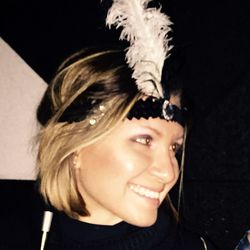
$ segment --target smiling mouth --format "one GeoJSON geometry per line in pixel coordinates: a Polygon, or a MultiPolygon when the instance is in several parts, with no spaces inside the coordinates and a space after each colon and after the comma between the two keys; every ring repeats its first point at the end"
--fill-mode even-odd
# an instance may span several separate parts
{"type": "Polygon", "coordinates": [[[135,185],[131,184],[129,186],[130,189],[141,196],[142,196],[153,199],[159,199],[160,195],[160,193],[158,192],[156,192],[146,188],[139,185],[135,185]]]}

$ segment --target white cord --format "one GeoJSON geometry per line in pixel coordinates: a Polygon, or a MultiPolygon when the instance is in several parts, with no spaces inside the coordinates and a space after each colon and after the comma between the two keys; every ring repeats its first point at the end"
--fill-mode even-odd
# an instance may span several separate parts
{"type": "Polygon", "coordinates": [[[208,250],[205,240],[201,237],[200,238],[203,244],[205,250],[208,250]]]}
{"type": "Polygon", "coordinates": [[[50,228],[53,215],[53,213],[49,211],[45,211],[44,213],[42,229],[42,236],[40,250],[44,250],[47,234],[49,232],[50,228]]]}

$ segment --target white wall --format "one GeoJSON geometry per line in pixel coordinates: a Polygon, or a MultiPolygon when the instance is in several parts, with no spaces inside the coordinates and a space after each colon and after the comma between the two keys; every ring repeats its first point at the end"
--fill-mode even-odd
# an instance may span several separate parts
{"type": "Polygon", "coordinates": [[[9,45],[0,38],[0,179],[34,179],[36,176],[35,160],[36,156],[35,148],[33,151],[33,139],[36,134],[38,126],[35,115],[37,106],[44,92],[47,85],[15,52],[9,45]]]}

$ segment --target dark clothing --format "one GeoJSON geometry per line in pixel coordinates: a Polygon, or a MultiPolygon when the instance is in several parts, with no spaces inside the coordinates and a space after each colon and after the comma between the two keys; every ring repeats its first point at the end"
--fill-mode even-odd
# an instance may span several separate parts
{"type": "MultiPolygon", "coordinates": [[[[165,204],[160,207],[158,219],[154,225],[144,228],[133,226],[125,222],[119,223],[113,226],[96,225],[78,221],[70,218],[64,214],[54,210],[54,214],[50,231],[47,238],[45,249],[50,250],[140,250],[206,250],[200,237],[181,228],[176,222],[165,204]]],[[[7,211],[1,216],[0,231],[0,250],[40,250],[42,220],[44,207],[41,200],[31,196],[32,200],[35,204],[30,204],[26,209],[22,209],[22,202],[11,211],[7,211]]],[[[215,249],[207,243],[207,250],[215,249]]]]}
{"type": "MultiPolygon", "coordinates": [[[[120,250],[128,250],[132,249],[143,250],[171,250],[200,250],[205,249],[202,242],[199,237],[180,229],[165,211],[161,209],[158,220],[153,226],[145,228],[141,228],[122,222],[113,226],[109,226],[95,225],[86,223],[71,219],[67,216],[61,213],[56,212],[52,222],[51,231],[49,232],[46,244],[46,250],[120,250]]],[[[24,223],[24,226],[17,225],[7,232],[11,233],[11,235],[5,237],[1,236],[2,239],[0,245],[0,250],[32,250],[39,249],[40,239],[41,235],[36,228],[32,232],[32,227],[28,228],[32,223],[24,223]]],[[[212,247],[208,247],[209,250],[213,249],[212,247]]],[[[24,219],[28,221],[28,218],[22,218],[24,219]]],[[[22,219],[17,222],[20,223],[22,219]]],[[[40,222],[42,220],[38,218],[40,222]]]]}
{"type": "Polygon", "coordinates": [[[158,219],[154,225],[150,227],[142,228],[130,225],[125,222],[122,222],[112,226],[95,225],[81,222],[76,220],[72,220],[63,214],[55,214],[54,222],[51,231],[47,246],[49,250],[83,249],[94,250],[127,250],[131,249],[146,250],[165,250],[169,249],[178,250],[198,250],[205,249],[200,238],[189,233],[180,230],[177,224],[170,215],[168,208],[165,205],[160,208],[158,219]]]}

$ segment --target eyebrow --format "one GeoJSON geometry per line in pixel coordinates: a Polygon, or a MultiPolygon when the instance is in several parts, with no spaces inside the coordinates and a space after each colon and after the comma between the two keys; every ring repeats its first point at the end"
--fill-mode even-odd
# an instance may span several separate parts
{"type": "MultiPolygon", "coordinates": [[[[162,136],[162,133],[157,129],[148,125],[142,125],[143,127],[152,131],[159,136],[162,136]]],[[[179,136],[178,134],[178,137],[175,139],[179,140],[182,139],[183,141],[184,137],[184,132],[179,136]]]]}
{"type": "Polygon", "coordinates": [[[162,136],[162,134],[159,130],[148,125],[142,125],[143,127],[152,131],[159,136],[162,136]]]}

